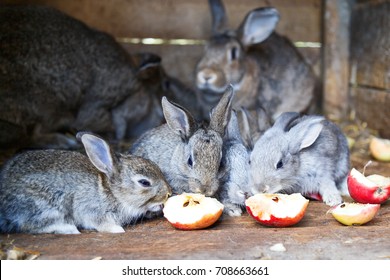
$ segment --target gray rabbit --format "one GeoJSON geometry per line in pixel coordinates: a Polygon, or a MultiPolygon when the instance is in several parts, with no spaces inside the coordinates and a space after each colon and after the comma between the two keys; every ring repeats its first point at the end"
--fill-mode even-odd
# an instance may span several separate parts
{"type": "Polygon", "coordinates": [[[250,164],[249,160],[250,152],[245,145],[241,135],[240,129],[237,117],[237,113],[233,110],[228,125],[225,137],[224,138],[221,174],[221,185],[217,195],[218,199],[224,204],[224,212],[230,216],[240,216],[242,213],[242,209],[245,204],[245,199],[250,196],[251,188],[250,175],[249,177],[250,164]]]}
{"type": "Polygon", "coordinates": [[[164,202],[171,193],[170,187],[157,165],[150,161],[137,156],[114,154],[106,142],[93,134],[85,133],[78,133],[77,137],[81,140],[85,148],[87,156],[75,151],[49,150],[33,150],[24,152],[17,155],[5,164],[0,174],[0,232],[7,232],[78,234],[80,229],[92,229],[101,232],[119,233],[124,231],[123,226],[135,220],[145,214],[160,211],[164,202]]]}
{"type": "Polygon", "coordinates": [[[173,189],[174,193],[191,192],[200,193],[210,196],[214,196],[219,187],[219,179],[218,177],[222,154],[223,139],[231,112],[231,105],[234,94],[232,87],[228,87],[218,104],[213,109],[210,114],[210,120],[209,124],[203,124],[197,123],[191,114],[184,108],[170,102],[164,97],[162,101],[163,112],[167,123],[149,131],[136,140],[131,149],[131,153],[137,155],[147,158],[157,163],[163,172],[173,189]]]}
{"type": "Polygon", "coordinates": [[[346,179],[350,166],[348,145],[346,138],[338,126],[321,116],[303,116],[294,112],[286,112],[281,115],[256,143],[250,157],[251,165],[250,174],[254,183],[252,193],[266,192],[273,193],[291,193],[298,192],[305,195],[319,194],[327,205],[335,205],[342,202],[341,194],[348,194],[346,187],[346,179]]]}
{"type": "Polygon", "coordinates": [[[31,146],[38,147],[73,148],[80,143],[73,137],[74,131],[91,131],[103,136],[108,140],[139,136],[143,132],[162,123],[164,119],[160,102],[162,94],[169,95],[171,90],[180,91],[180,82],[176,80],[170,83],[176,87],[167,87],[171,78],[156,76],[157,81],[150,87],[150,78],[146,78],[152,69],[161,68],[160,61],[145,55],[140,59],[131,55],[110,35],[91,28],[82,22],[50,7],[17,5],[1,5],[0,10],[0,126],[0,140],[1,148],[15,145],[21,147],[31,146]]]}
{"type": "Polygon", "coordinates": [[[224,140],[222,163],[222,173],[221,186],[218,195],[221,202],[225,205],[224,212],[231,216],[241,216],[245,203],[245,199],[252,195],[252,182],[250,174],[250,155],[253,149],[254,144],[259,138],[271,125],[267,114],[261,108],[257,108],[257,110],[249,111],[243,108],[232,111],[231,117],[229,122],[224,140]]]}
{"type": "Polygon", "coordinates": [[[202,101],[205,107],[213,106],[228,84],[233,84],[236,92],[236,97],[233,105],[235,109],[241,107],[252,109],[261,106],[266,109],[267,113],[273,120],[283,112],[290,111],[302,112],[315,107],[317,80],[312,69],[307,63],[292,43],[285,37],[278,35],[274,30],[279,19],[279,13],[275,8],[269,7],[255,9],[249,12],[238,29],[234,30],[229,29],[227,17],[223,3],[219,0],[209,0],[212,18],[212,36],[208,41],[203,55],[196,68],[196,80],[197,86],[202,92],[202,101]]]}

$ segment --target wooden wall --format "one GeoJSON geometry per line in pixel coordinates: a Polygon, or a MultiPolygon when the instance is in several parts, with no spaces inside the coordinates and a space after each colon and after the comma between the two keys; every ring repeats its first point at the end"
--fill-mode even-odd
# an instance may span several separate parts
{"type": "MultiPolygon", "coordinates": [[[[122,42],[124,38],[141,38],[188,39],[207,40],[210,34],[211,26],[211,19],[207,0],[112,0],[108,1],[102,0],[2,0],[3,3],[27,3],[48,5],[59,9],[79,19],[93,27],[111,34],[122,42]]],[[[224,0],[231,27],[236,28],[249,10],[255,8],[268,5],[274,6],[281,12],[281,20],[277,28],[278,32],[289,36],[294,42],[320,42],[321,0],[275,0],[271,1],[261,0],[224,0]]],[[[157,53],[163,58],[163,64],[169,74],[182,80],[191,86],[193,82],[195,65],[202,54],[203,44],[183,45],[172,44],[156,45],[150,45],[126,43],[122,43],[129,52],[136,52],[145,51],[157,53]]],[[[320,53],[320,48],[301,48],[303,54],[319,74],[321,66],[320,53]]]]}
{"type": "Polygon", "coordinates": [[[350,61],[351,77],[351,95],[356,116],[361,120],[367,122],[369,127],[377,130],[382,137],[390,138],[390,1],[358,1],[352,12],[351,33],[351,57],[350,61]]]}

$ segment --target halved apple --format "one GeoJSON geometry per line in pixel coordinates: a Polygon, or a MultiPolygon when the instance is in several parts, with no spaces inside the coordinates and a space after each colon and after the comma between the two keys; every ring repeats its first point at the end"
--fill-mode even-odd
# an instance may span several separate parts
{"type": "Polygon", "coordinates": [[[369,149],[372,156],[372,157],[380,161],[389,162],[390,162],[390,140],[381,138],[374,137],[370,140],[369,149]]]}
{"type": "Polygon", "coordinates": [[[350,195],[356,202],[363,203],[380,204],[386,201],[390,196],[390,178],[375,174],[366,177],[360,172],[354,168],[350,172],[347,179],[348,188],[350,195]]]}
{"type": "Polygon", "coordinates": [[[291,226],[298,223],[303,217],[310,200],[305,198],[299,193],[295,193],[290,195],[284,194],[277,194],[261,193],[248,198],[245,202],[248,213],[257,221],[263,225],[277,227],[284,227],[291,226]]]}
{"type": "Polygon", "coordinates": [[[352,225],[361,225],[366,223],[372,220],[375,216],[380,208],[380,204],[372,204],[350,203],[345,202],[331,208],[327,213],[331,213],[336,220],[345,225],[351,226],[352,225]]]}
{"type": "Polygon", "coordinates": [[[165,203],[163,209],[164,217],[176,228],[184,230],[189,230],[202,229],[210,226],[216,222],[222,214],[224,207],[224,205],[214,198],[208,197],[201,194],[189,193],[183,193],[183,194],[170,197],[165,203]]]}

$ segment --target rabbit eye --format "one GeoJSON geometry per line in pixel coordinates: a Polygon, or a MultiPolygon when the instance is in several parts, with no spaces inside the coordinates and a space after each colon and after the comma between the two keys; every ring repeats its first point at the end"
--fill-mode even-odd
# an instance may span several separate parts
{"type": "Polygon", "coordinates": [[[281,159],[276,165],[276,169],[279,169],[283,167],[283,163],[281,159]]]}
{"type": "Polygon", "coordinates": [[[146,187],[150,187],[151,186],[151,182],[145,179],[142,179],[137,182],[139,183],[143,186],[146,187]]]}
{"type": "Polygon", "coordinates": [[[231,60],[236,60],[238,56],[238,51],[237,47],[233,47],[231,50],[231,52],[230,56],[231,60]]]}
{"type": "Polygon", "coordinates": [[[192,157],[190,156],[187,161],[188,166],[191,168],[193,167],[193,164],[192,157]]]}

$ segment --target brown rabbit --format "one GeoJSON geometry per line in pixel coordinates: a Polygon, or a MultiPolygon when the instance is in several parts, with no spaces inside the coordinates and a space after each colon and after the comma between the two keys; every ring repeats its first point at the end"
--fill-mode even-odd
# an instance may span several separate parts
{"type": "Polygon", "coordinates": [[[249,12],[237,30],[230,30],[227,26],[227,18],[222,0],[209,0],[212,17],[212,36],[207,43],[203,57],[199,62],[196,71],[196,80],[197,86],[202,92],[202,102],[208,107],[213,107],[230,83],[234,86],[236,94],[233,108],[243,107],[251,110],[261,105],[266,110],[268,115],[274,119],[283,112],[288,111],[304,112],[314,103],[316,79],[313,71],[290,41],[274,32],[276,25],[279,20],[279,12],[273,7],[258,8],[249,12]]]}
{"type": "Polygon", "coordinates": [[[0,11],[0,148],[17,147],[74,148],[80,145],[70,132],[79,131],[91,131],[103,136],[110,141],[139,136],[143,132],[162,123],[164,119],[160,101],[162,95],[170,96],[172,91],[179,99],[190,95],[181,83],[166,75],[153,75],[154,69],[163,70],[160,64],[160,58],[145,54],[139,58],[131,55],[109,34],[93,29],[80,21],[52,8],[42,6],[24,5],[1,5],[0,11]],[[157,80],[149,83],[154,76],[157,80]]]}

